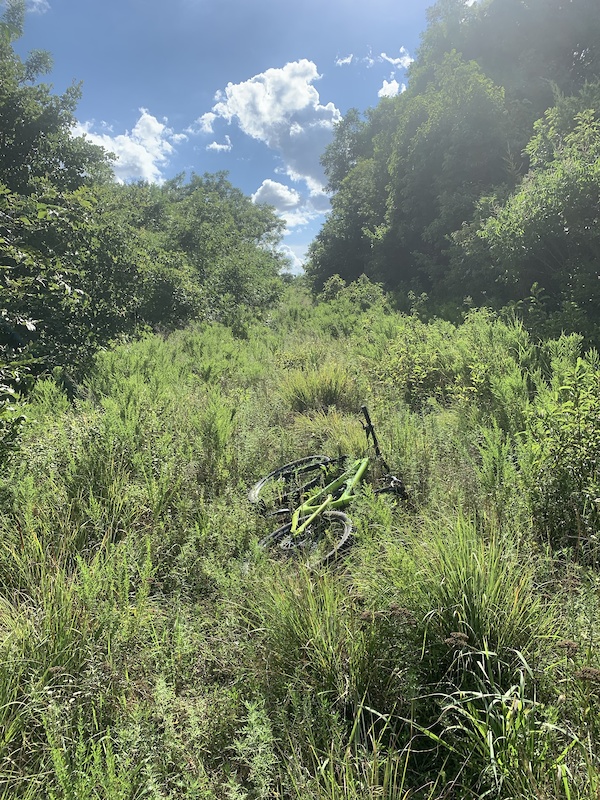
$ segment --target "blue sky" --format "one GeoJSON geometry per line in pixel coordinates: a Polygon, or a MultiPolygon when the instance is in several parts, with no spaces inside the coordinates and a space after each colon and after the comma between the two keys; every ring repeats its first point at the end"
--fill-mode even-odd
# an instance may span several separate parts
{"type": "Polygon", "coordinates": [[[83,95],[77,111],[78,131],[117,154],[116,177],[122,181],[142,179],[159,182],[180,173],[228,171],[231,182],[259,202],[271,202],[289,225],[283,245],[297,269],[329,206],[319,157],[332,135],[333,125],[353,106],[363,111],[377,104],[380,96],[402,92],[406,69],[420,41],[430,0],[301,0],[295,3],[270,0],[29,0],[25,34],[16,47],[21,54],[35,48],[48,50],[54,58],[54,71],[46,78],[58,93],[74,82],[83,82],[83,95]]]}

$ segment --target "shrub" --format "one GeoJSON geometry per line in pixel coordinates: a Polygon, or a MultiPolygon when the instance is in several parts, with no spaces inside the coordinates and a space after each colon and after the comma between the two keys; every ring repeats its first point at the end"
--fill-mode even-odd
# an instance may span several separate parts
{"type": "Polygon", "coordinates": [[[412,410],[421,411],[433,400],[444,406],[457,402],[472,406],[487,417],[496,420],[503,429],[513,432],[521,430],[524,425],[523,413],[529,399],[529,376],[535,369],[535,352],[523,327],[518,321],[505,322],[498,319],[486,308],[469,313],[461,327],[438,319],[426,325],[414,316],[402,318],[400,330],[377,369],[378,374],[388,388],[399,393],[412,410]]]}
{"type": "Polygon", "coordinates": [[[600,361],[596,351],[591,351],[587,356],[570,363],[563,360],[555,366],[555,372],[560,374],[560,386],[555,384],[540,395],[528,418],[528,428],[522,460],[525,471],[525,478],[530,494],[535,528],[539,536],[554,548],[572,548],[580,558],[597,562],[600,551],[598,533],[600,526],[600,361]]]}
{"type": "Polygon", "coordinates": [[[330,362],[311,370],[292,370],[284,378],[282,384],[282,394],[292,410],[297,412],[318,411],[326,411],[333,407],[341,411],[355,412],[360,408],[362,395],[357,379],[344,367],[330,362]]]}

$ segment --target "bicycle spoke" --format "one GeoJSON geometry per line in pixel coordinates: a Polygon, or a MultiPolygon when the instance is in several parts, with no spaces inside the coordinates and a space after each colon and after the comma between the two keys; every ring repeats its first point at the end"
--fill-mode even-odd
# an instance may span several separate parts
{"type": "Polygon", "coordinates": [[[333,461],[326,456],[319,455],[305,458],[275,470],[253,486],[248,495],[250,502],[260,502],[261,506],[266,509],[275,508],[289,503],[296,504],[304,493],[316,486],[324,483],[328,466],[333,461]]]}
{"type": "MultiPolygon", "coordinates": [[[[280,514],[289,521],[259,541],[259,547],[271,547],[281,555],[297,554],[311,567],[328,563],[337,557],[350,542],[352,531],[350,519],[341,511],[352,502],[358,487],[372,461],[367,455],[351,463],[347,455],[334,460],[322,454],[303,458],[273,471],[256,483],[247,494],[250,502],[259,503],[262,511],[274,515],[280,514]],[[292,533],[292,519],[295,529],[301,528],[301,533],[292,533]],[[312,522],[303,527],[303,520],[312,522]]],[[[366,421],[367,444],[371,439],[376,455],[375,463],[383,465],[389,471],[381,454],[377,438],[367,409],[364,405],[361,409],[366,421]]],[[[393,492],[406,500],[407,495],[403,480],[388,474],[385,487],[379,491],[393,492]]]]}

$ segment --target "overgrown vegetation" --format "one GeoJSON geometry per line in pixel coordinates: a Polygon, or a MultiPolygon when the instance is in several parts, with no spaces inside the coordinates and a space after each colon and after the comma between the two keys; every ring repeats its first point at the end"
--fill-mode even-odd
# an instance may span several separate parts
{"type": "Polygon", "coordinates": [[[365,123],[349,112],[324,159],[335,195],[332,213],[312,250],[312,297],[301,279],[280,279],[279,223],[270,209],[255,206],[220,175],[175,179],[161,186],[114,186],[105,154],[71,133],[77,89],[58,99],[38,79],[49,65],[43,53],[22,62],[11,48],[23,25],[23,3],[13,0],[0,24],[0,108],[4,121],[0,169],[0,775],[0,800],[301,800],[426,800],[464,798],[597,800],[600,790],[600,580],[600,392],[597,342],[598,15],[593,3],[443,0],[434,7],[406,95],[382,102],[365,123]],[[248,486],[275,467],[313,453],[360,456],[367,446],[357,410],[364,402],[371,410],[386,459],[406,486],[406,497],[376,494],[368,480],[353,504],[354,545],[336,564],[317,570],[272,557],[257,545],[276,522],[261,517],[245,498],[248,486]],[[515,34],[516,59],[505,57],[508,24],[515,34]],[[391,297],[362,273],[366,269],[396,291],[391,297]],[[565,26],[569,46],[555,47],[558,24],[565,26]]]}
{"type": "Polygon", "coordinates": [[[205,323],[167,336],[153,334],[102,353],[72,403],[54,379],[39,380],[22,412],[28,418],[5,464],[1,488],[0,780],[4,797],[175,798],[561,797],[596,798],[600,772],[596,727],[600,663],[597,594],[597,356],[572,335],[536,344],[516,320],[474,310],[459,327],[392,313],[382,296],[362,281],[313,306],[297,285],[263,322],[250,323],[241,339],[220,323],[205,323]],[[311,573],[294,561],[274,561],[255,544],[270,526],[245,499],[251,481],[281,463],[316,451],[361,453],[365,446],[357,412],[362,400],[369,402],[386,458],[407,483],[410,503],[364,489],[351,510],[357,529],[353,548],[337,566],[311,573]]]}

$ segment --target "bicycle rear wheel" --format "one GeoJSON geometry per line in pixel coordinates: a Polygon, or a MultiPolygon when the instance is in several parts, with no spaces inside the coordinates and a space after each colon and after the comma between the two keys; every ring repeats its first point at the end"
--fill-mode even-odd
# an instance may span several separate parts
{"type": "Polygon", "coordinates": [[[292,462],[273,471],[256,483],[248,492],[248,500],[253,503],[262,502],[266,508],[280,505],[319,484],[323,478],[326,466],[332,463],[332,459],[324,455],[314,455],[292,462]]]}
{"type": "Polygon", "coordinates": [[[352,532],[352,524],[350,518],[342,512],[336,511],[326,511],[317,516],[302,534],[298,535],[291,534],[291,523],[287,523],[259,541],[259,546],[266,548],[275,546],[280,554],[296,555],[305,560],[306,565],[312,568],[329,563],[337,558],[350,545],[352,532]]]}

